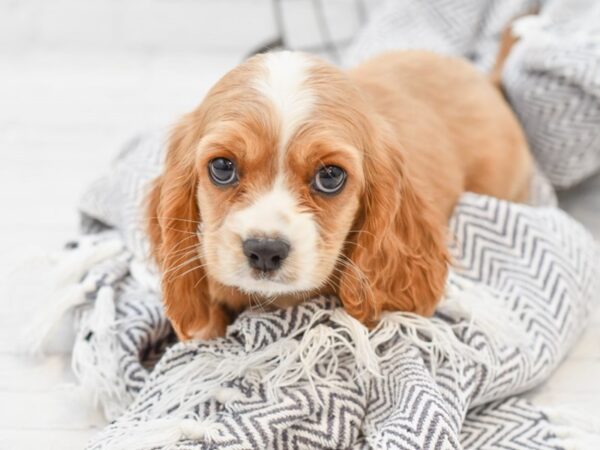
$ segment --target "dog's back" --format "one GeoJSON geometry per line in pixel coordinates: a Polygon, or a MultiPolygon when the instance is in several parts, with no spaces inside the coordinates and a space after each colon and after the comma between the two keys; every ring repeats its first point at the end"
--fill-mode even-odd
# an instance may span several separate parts
{"type": "Polygon", "coordinates": [[[524,134],[516,118],[499,90],[492,81],[464,60],[422,51],[398,51],[381,55],[350,71],[350,75],[375,109],[390,126],[408,167],[424,194],[448,215],[462,191],[471,191],[514,201],[526,201],[532,162],[524,134]]]}

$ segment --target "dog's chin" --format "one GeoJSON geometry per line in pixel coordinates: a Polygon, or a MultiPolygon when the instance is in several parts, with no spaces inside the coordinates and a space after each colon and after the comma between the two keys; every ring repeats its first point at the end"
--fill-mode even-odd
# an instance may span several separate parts
{"type": "Polygon", "coordinates": [[[277,272],[270,274],[263,274],[251,271],[245,273],[228,280],[225,284],[235,288],[245,294],[263,298],[272,299],[278,297],[291,297],[300,296],[306,292],[315,290],[317,287],[312,283],[306,282],[299,278],[291,278],[277,272]]]}
{"type": "Polygon", "coordinates": [[[305,290],[296,283],[281,280],[276,277],[271,278],[263,277],[245,276],[236,283],[236,287],[241,291],[247,294],[252,294],[265,297],[288,296],[299,292],[305,290]]]}

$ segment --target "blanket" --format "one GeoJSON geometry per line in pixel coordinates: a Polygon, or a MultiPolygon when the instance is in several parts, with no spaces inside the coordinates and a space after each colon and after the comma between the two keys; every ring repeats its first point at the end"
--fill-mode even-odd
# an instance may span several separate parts
{"type": "MultiPolygon", "coordinates": [[[[226,337],[210,341],[176,342],[162,308],[157,275],[147,257],[148,245],[141,226],[141,197],[160,168],[165,143],[162,135],[155,133],[133,140],[118,156],[109,174],[93,183],[81,202],[83,236],[67,244],[61,257],[63,275],[77,270],[77,283],[64,282],[60,302],[77,307],[77,333],[72,364],[82,386],[95,397],[112,423],[89,444],[90,449],[205,448],[350,448],[471,449],[494,448],[534,449],[561,448],[570,440],[546,412],[518,395],[541,383],[552,373],[583,329],[600,287],[599,249],[591,236],[575,221],[553,206],[524,206],[473,194],[464,194],[450,221],[452,266],[443,301],[432,319],[405,313],[386,313],[377,327],[370,331],[344,312],[336,298],[316,298],[296,307],[275,311],[247,310],[228,328],[226,337]]],[[[539,203],[551,205],[554,200],[546,183],[539,178],[533,188],[539,203]]]]}
{"type": "Polygon", "coordinates": [[[594,0],[466,0],[407,1],[384,0],[381,6],[373,12],[369,21],[345,53],[344,65],[351,66],[383,51],[397,49],[424,49],[467,58],[483,71],[489,71],[493,65],[498,51],[499,36],[512,20],[533,11],[539,11],[538,15],[524,17],[516,22],[513,31],[520,39],[509,56],[502,73],[503,88],[523,126],[532,150],[545,173],[556,188],[569,188],[600,170],[600,33],[600,3],[594,0]]]}

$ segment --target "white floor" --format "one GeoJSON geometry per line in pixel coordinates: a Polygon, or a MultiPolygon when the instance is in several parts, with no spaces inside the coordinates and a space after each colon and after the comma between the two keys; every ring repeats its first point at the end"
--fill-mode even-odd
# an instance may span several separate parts
{"type": "MultiPolygon", "coordinates": [[[[12,56],[0,59],[0,271],[7,271],[25,247],[55,249],[77,232],[76,202],[85,185],[107,167],[109,160],[123,142],[136,131],[166,124],[198,102],[203,93],[218,76],[237,61],[241,55],[221,52],[217,54],[203,53],[170,57],[140,54],[136,57],[119,57],[97,54],[87,56],[57,53],[29,54],[23,57],[12,56]]],[[[5,297],[0,300],[0,449],[79,449],[105,423],[97,410],[78,399],[63,385],[74,380],[70,372],[68,355],[56,354],[39,361],[23,359],[19,354],[16,338],[40,299],[32,299],[30,303],[18,304],[5,297]]],[[[588,329],[567,360],[548,382],[532,395],[545,403],[566,404],[600,418],[600,311],[596,310],[588,329]]],[[[584,222],[600,237],[600,176],[577,191],[564,196],[569,210],[584,222]]]]}

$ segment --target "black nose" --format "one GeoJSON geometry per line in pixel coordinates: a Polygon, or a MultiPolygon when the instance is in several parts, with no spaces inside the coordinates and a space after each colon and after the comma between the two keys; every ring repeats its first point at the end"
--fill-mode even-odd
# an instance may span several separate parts
{"type": "Polygon", "coordinates": [[[256,239],[248,239],[243,242],[243,251],[251,267],[266,272],[276,270],[280,267],[282,262],[288,255],[290,246],[282,239],[256,239]]]}

